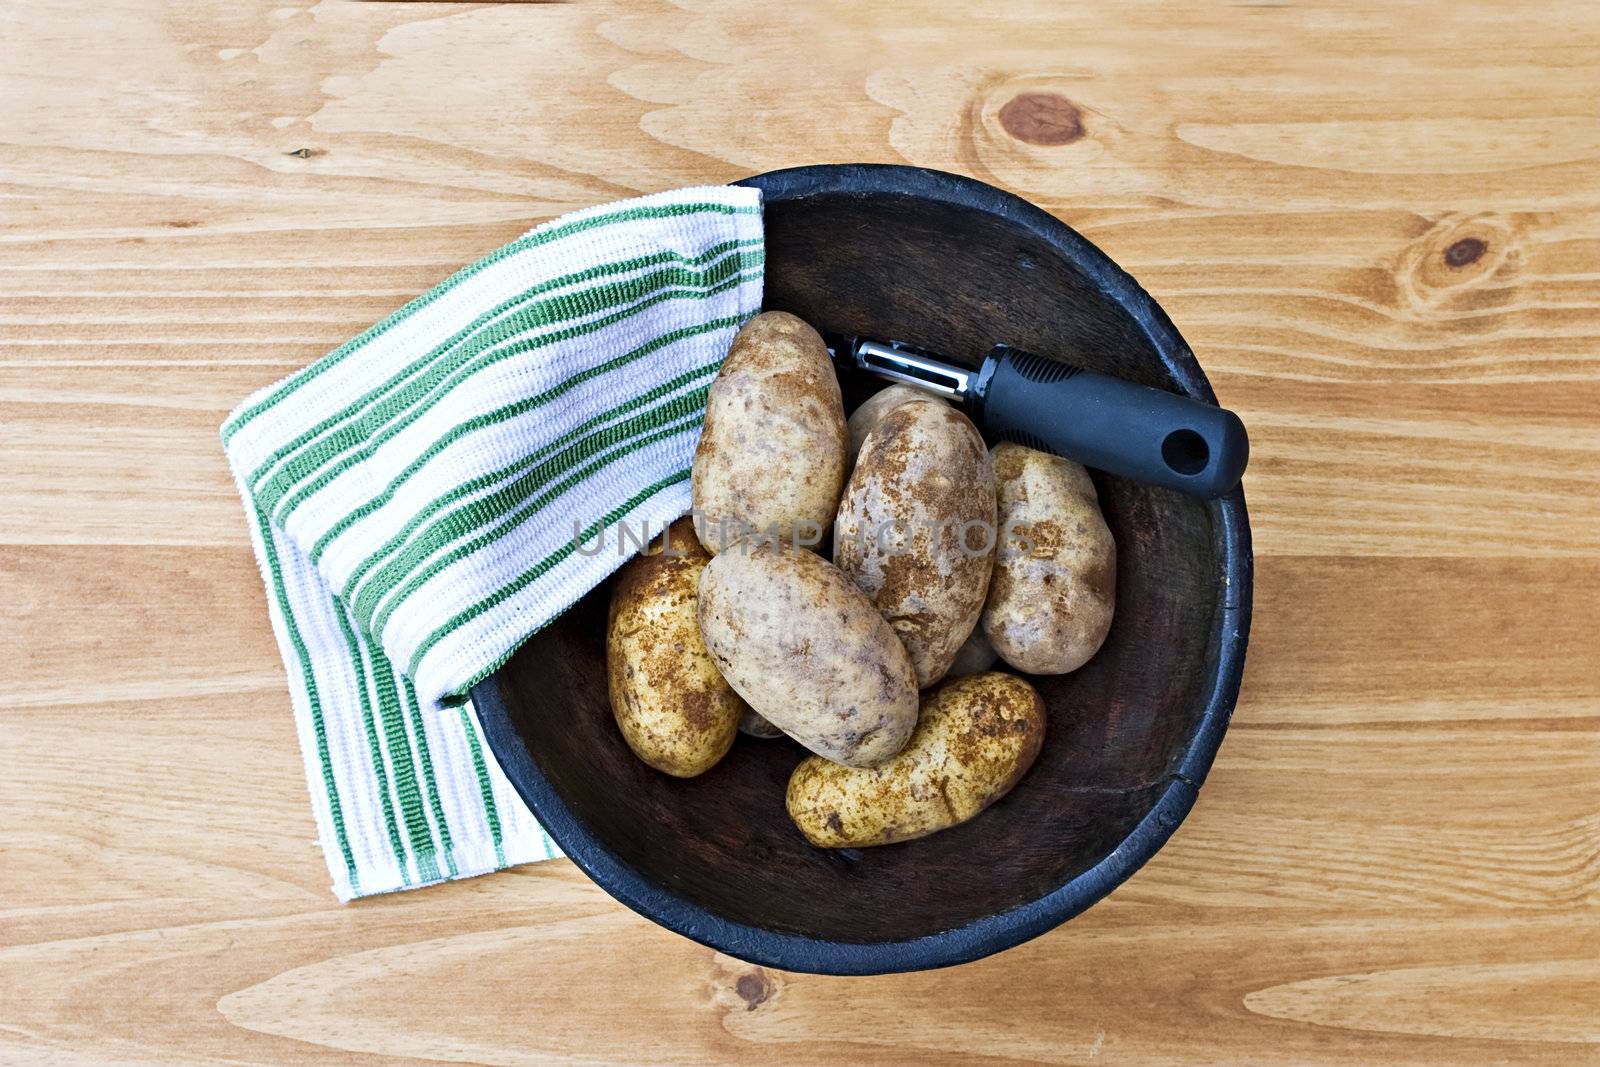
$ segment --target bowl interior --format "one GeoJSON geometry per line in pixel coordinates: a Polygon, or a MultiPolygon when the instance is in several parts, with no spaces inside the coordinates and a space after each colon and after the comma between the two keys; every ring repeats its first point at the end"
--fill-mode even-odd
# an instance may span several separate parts
{"type": "MultiPolygon", "coordinates": [[[[588,836],[641,879],[712,916],[759,929],[836,942],[871,943],[924,938],[1017,908],[1055,891],[1101,861],[1131,834],[1181,768],[1215,699],[1222,560],[1212,507],[1178,494],[1097,475],[1102,506],[1119,548],[1116,618],[1108,642],[1088,665],[1070,676],[1030,677],[1048,707],[1048,735],[1036,766],[1008,796],[966,825],[915,842],[855,851],[815,850],[795,831],[784,810],[785,784],[804,751],[789,741],[740,740],[717,768],[694,780],[676,780],[647,768],[623,743],[608,706],[603,655],[609,582],[526,643],[493,680],[521,748],[588,836]]],[[[1177,336],[1127,296],[1129,282],[1096,253],[1063,248],[1060,225],[959,202],[959,196],[924,197],[889,188],[791,189],[780,180],[768,185],[766,307],[794,312],[820,328],[916,342],[972,365],[999,341],[1148,384],[1178,389],[1185,352],[1158,352],[1156,338],[1177,336]]],[[[878,385],[847,379],[847,405],[853,406],[878,385]]]]}

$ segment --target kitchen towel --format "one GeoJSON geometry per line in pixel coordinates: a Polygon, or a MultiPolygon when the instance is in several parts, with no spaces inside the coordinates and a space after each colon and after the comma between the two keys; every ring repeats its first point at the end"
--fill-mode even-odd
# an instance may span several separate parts
{"type": "Polygon", "coordinates": [[[764,248],[759,192],[741,187],[698,187],[588,209],[547,223],[466,268],[319,361],[246,399],[223,423],[221,438],[243,502],[289,687],[322,848],[340,900],[427,884],[560,855],[487,751],[467,690],[503,663],[519,645],[624,562],[614,527],[656,531],[690,509],[690,467],[709,387],[739,325],[760,309],[764,248]]]}

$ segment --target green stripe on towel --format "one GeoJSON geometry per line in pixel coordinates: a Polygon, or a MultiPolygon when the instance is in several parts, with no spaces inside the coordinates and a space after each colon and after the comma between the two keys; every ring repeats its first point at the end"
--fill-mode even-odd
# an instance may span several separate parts
{"type": "Polygon", "coordinates": [[[246,509],[282,655],[325,860],[339,899],[403,889],[561,855],[520,799],[488,749],[466,692],[623,561],[615,552],[589,550],[618,522],[656,531],[689,509],[689,468],[712,379],[739,324],[760,309],[764,252],[759,195],[741,187],[700,187],[592,209],[547,224],[464,269],[310,366],[244,401],[223,424],[222,440],[246,509]]]}

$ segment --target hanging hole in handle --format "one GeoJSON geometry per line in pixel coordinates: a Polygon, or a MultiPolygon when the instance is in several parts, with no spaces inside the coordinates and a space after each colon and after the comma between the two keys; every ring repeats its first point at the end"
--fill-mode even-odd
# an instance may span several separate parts
{"type": "Polygon", "coordinates": [[[1163,459],[1172,470],[1187,476],[1195,475],[1204,471],[1209,461],[1209,447],[1203,436],[1191,429],[1182,429],[1171,432],[1164,440],[1161,449],[1163,459]]]}

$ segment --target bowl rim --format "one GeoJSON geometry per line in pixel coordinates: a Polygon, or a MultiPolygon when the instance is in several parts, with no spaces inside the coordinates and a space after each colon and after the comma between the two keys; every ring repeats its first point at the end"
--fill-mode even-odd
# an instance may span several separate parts
{"type": "MultiPolygon", "coordinates": [[[[531,758],[499,689],[498,671],[472,688],[471,695],[486,741],[509,780],[551,837],[582,872],[624,905],[667,929],[752,964],[799,972],[840,975],[884,974],[952,966],[1003,951],[1045,933],[1087,909],[1127,879],[1163,846],[1191,809],[1226,730],[1239,693],[1252,606],[1253,554],[1242,486],[1207,505],[1215,534],[1219,575],[1229,591],[1211,626],[1218,661],[1195,734],[1155,804],[1116,847],[1090,868],[1036,899],[954,928],[911,939],[875,942],[832,941],[733,922],[688,901],[650,880],[611,852],[574,814],[531,758]]],[[[1192,352],[1158,304],[1100,249],[1048,212],[1011,193],[967,177],[920,167],[886,164],[820,164],[765,172],[734,183],[761,189],[765,203],[831,195],[905,196],[988,212],[1024,227],[1077,265],[1136,321],[1184,394],[1215,404],[1217,398],[1192,352]]]]}

